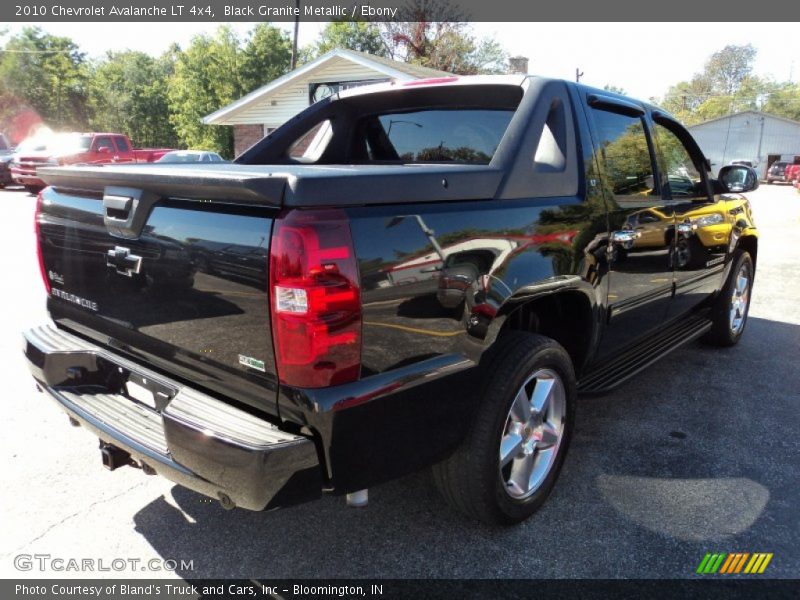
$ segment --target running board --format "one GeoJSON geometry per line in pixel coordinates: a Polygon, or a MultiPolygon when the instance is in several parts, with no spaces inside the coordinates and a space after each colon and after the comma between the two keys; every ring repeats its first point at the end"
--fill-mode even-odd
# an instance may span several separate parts
{"type": "Polygon", "coordinates": [[[700,337],[712,327],[712,322],[703,316],[693,314],[676,321],[664,329],[638,343],[631,345],[612,357],[592,366],[591,370],[582,377],[578,384],[578,393],[597,394],[609,392],[639,372],[662,358],[674,350],[700,337]]]}

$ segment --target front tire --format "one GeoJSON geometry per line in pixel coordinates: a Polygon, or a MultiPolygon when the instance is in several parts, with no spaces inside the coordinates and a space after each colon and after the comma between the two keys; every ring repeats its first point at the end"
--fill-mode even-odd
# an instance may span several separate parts
{"type": "Polygon", "coordinates": [[[521,522],[537,511],[551,492],[563,464],[573,430],[576,394],[576,379],[569,355],[555,340],[536,334],[512,332],[502,340],[502,345],[486,370],[490,375],[468,435],[452,456],[433,467],[434,479],[441,493],[450,505],[469,516],[487,523],[508,525],[521,522]]]}
{"type": "Polygon", "coordinates": [[[703,337],[703,341],[712,345],[727,347],[737,344],[743,334],[749,311],[754,275],[754,264],[749,253],[739,249],[734,255],[730,274],[718,296],[712,309],[711,318],[713,322],[712,329],[703,337]]]}

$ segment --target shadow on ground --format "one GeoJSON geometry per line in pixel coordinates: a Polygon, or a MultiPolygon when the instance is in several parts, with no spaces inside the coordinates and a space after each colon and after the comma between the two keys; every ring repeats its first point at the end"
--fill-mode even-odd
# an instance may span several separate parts
{"type": "Polygon", "coordinates": [[[800,564],[798,426],[800,326],[753,318],[739,347],[717,350],[696,343],[679,350],[605,397],[581,398],[574,442],[554,494],[537,515],[517,528],[489,528],[453,513],[438,496],[427,473],[419,473],[370,490],[370,507],[350,510],[338,496],[268,514],[223,510],[218,504],[177,486],[172,489],[172,502],[160,497],[135,514],[136,528],[163,558],[194,559],[194,570],[178,574],[188,577],[690,577],[706,551],[775,552],[768,575],[796,578],[800,564]]]}

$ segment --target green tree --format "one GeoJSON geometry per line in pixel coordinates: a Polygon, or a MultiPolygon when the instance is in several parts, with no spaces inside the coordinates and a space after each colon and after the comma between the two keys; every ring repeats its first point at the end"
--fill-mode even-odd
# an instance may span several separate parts
{"type": "Polygon", "coordinates": [[[201,123],[204,116],[232,102],[288,70],[290,50],[287,37],[268,24],[259,24],[244,43],[229,26],[220,26],[214,35],[199,35],[194,37],[185,51],[175,53],[174,72],[168,82],[168,98],[171,122],[183,144],[191,148],[215,150],[227,157],[233,157],[233,133],[231,127],[208,125],[201,123]]]}
{"type": "Polygon", "coordinates": [[[507,54],[499,43],[490,39],[477,39],[472,33],[468,23],[455,21],[424,21],[390,22],[382,23],[384,40],[392,57],[435,69],[462,75],[488,74],[506,73],[507,54]]]}
{"type": "Polygon", "coordinates": [[[399,21],[381,23],[382,38],[389,57],[436,69],[462,75],[506,73],[507,68],[507,53],[497,41],[488,38],[478,39],[473,33],[463,14],[447,0],[409,0],[398,16],[399,21]]]}
{"type": "Polygon", "coordinates": [[[172,70],[172,62],[170,53],[158,59],[141,52],[125,51],[121,52],[110,52],[93,70],[89,85],[89,104],[92,114],[90,122],[92,128],[99,131],[123,132],[130,136],[137,146],[174,146],[179,144],[174,128],[169,120],[169,107],[167,101],[167,82],[172,70]]]}
{"type": "Polygon", "coordinates": [[[765,112],[793,120],[800,121],[800,84],[787,82],[782,84],[776,84],[770,93],[763,108],[765,112]]]}
{"type": "Polygon", "coordinates": [[[704,74],[709,80],[714,90],[721,94],[732,96],[738,92],[746,79],[751,75],[757,51],[751,44],[741,45],[727,45],[721,50],[712,54],[705,66],[704,74]]]}
{"type": "Polygon", "coordinates": [[[606,84],[603,88],[604,90],[623,95],[626,95],[627,93],[623,88],[615,85],[610,84],[606,84]]]}
{"type": "Polygon", "coordinates": [[[719,117],[744,110],[754,110],[759,109],[768,95],[772,84],[752,75],[753,65],[757,51],[751,44],[738,46],[729,45],[711,55],[705,64],[702,72],[695,74],[689,81],[682,81],[670,87],[661,102],[664,107],[684,122],[691,124],[719,117]]]}
{"type": "Polygon", "coordinates": [[[17,98],[38,112],[47,125],[55,129],[83,129],[87,121],[86,100],[86,88],[88,72],[85,56],[70,38],[50,35],[35,27],[25,27],[22,32],[10,38],[0,54],[0,95],[17,98]]]}
{"type": "Polygon", "coordinates": [[[379,26],[373,22],[363,21],[335,21],[327,24],[316,41],[302,51],[308,60],[315,58],[331,50],[338,48],[348,49],[363,52],[382,57],[388,56],[388,49],[383,40],[379,26]]]}
{"type": "Polygon", "coordinates": [[[288,34],[281,29],[266,23],[259,23],[249,32],[247,41],[244,47],[243,70],[243,77],[242,84],[247,92],[258,88],[288,72],[290,68],[292,43],[288,34]]]}

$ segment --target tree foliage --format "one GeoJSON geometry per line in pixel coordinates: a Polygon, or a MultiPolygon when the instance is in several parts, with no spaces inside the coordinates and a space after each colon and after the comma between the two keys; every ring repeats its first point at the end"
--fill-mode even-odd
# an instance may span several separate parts
{"type": "MultiPolygon", "coordinates": [[[[391,57],[427,67],[460,75],[490,74],[505,73],[507,69],[507,54],[497,41],[490,39],[477,39],[472,33],[468,23],[455,20],[418,20],[416,21],[390,22],[382,24],[384,41],[391,57]]],[[[422,6],[419,13],[424,17],[423,11],[428,10],[426,0],[416,0],[416,4],[422,6]]],[[[433,18],[446,19],[449,15],[443,15],[431,10],[433,18]]]]}
{"type": "Polygon", "coordinates": [[[179,140],[169,119],[170,112],[167,97],[167,82],[172,75],[173,64],[168,54],[160,58],[154,58],[142,52],[123,51],[110,53],[94,68],[88,87],[88,102],[92,116],[89,121],[90,127],[97,131],[125,132],[136,145],[171,147],[178,145],[179,140]]]}
{"type": "Polygon", "coordinates": [[[78,45],[69,38],[50,35],[35,27],[27,27],[8,40],[0,57],[0,95],[6,97],[2,104],[8,104],[9,98],[16,98],[20,106],[25,105],[46,116],[50,125],[58,128],[81,129],[87,123],[86,98],[86,87],[89,74],[84,54],[79,51],[78,45]]]}
{"type": "Polygon", "coordinates": [[[388,56],[388,49],[383,40],[380,28],[376,23],[365,21],[335,21],[327,24],[320,34],[319,39],[306,50],[307,59],[312,59],[336,48],[348,49],[367,53],[382,57],[388,56]]]}
{"type": "Polygon", "coordinates": [[[202,124],[202,118],[288,71],[291,51],[287,36],[270,24],[258,24],[247,41],[243,42],[229,26],[220,26],[214,36],[204,35],[195,36],[186,50],[176,54],[174,72],[168,82],[168,100],[171,112],[170,120],[179,137],[188,148],[213,149],[230,158],[233,154],[233,133],[231,127],[202,124]]]}
{"type": "Polygon", "coordinates": [[[751,44],[739,46],[729,45],[711,55],[706,63],[702,72],[694,74],[690,79],[678,82],[670,87],[661,101],[663,106],[681,120],[690,125],[746,110],[758,110],[796,120],[800,119],[800,86],[789,82],[780,83],[753,75],[753,67],[757,52],[751,44]]]}
{"type": "Polygon", "coordinates": [[[351,49],[461,75],[506,73],[507,69],[507,54],[499,42],[488,38],[477,38],[463,16],[446,0],[410,0],[401,11],[400,20],[395,22],[341,21],[329,23],[323,30],[318,41],[301,51],[302,62],[307,62],[335,48],[351,49]]]}

